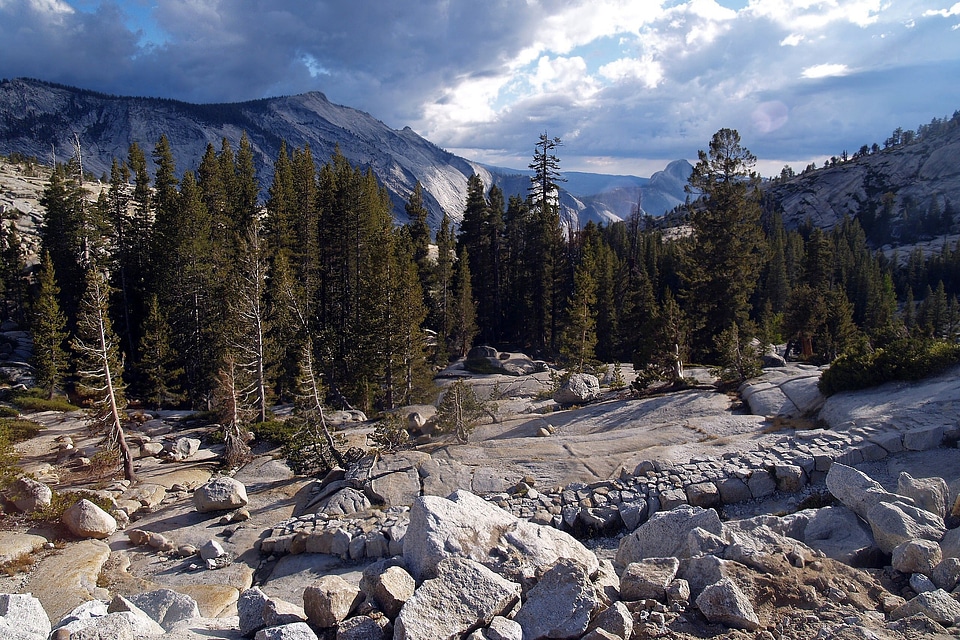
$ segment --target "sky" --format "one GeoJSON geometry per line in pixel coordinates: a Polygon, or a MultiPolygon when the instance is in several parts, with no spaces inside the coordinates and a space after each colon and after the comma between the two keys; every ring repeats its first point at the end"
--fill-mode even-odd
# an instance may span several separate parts
{"type": "Polygon", "coordinates": [[[407,126],[439,146],[475,161],[516,168],[526,168],[540,133],[563,140],[558,152],[561,170],[648,176],[679,157],[693,161],[719,128],[736,128],[744,145],[757,157],[760,174],[775,175],[787,163],[798,171],[808,164],[883,141],[897,127],[912,129],[960,109],[960,1],[939,0],[129,0],[0,0],[0,78],[29,77],[120,95],[164,97],[193,102],[234,102],[320,90],[336,103],[366,111],[396,130],[407,126]]]}

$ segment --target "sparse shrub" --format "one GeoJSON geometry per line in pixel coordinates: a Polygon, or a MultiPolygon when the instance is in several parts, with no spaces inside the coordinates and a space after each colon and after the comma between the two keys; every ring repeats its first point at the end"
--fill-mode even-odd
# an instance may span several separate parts
{"type": "Polygon", "coordinates": [[[377,423],[374,432],[367,437],[381,453],[392,453],[410,447],[412,444],[409,433],[406,428],[406,420],[399,413],[391,413],[386,415],[377,423]]]}
{"type": "Polygon", "coordinates": [[[52,524],[59,524],[64,512],[82,499],[86,499],[108,513],[113,509],[113,505],[107,500],[94,493],[82,490],[74,492],[53,492],[50,505],[38,509],[30,514],[30,518],[36,522],[52,524]]]}
{"type": "Polygon", "coordinates": [[[621,365],[619,362],[615,362],[613,366],[613,372],[610,386],[614,389],[621,389],[626,388],[627,384],[623,375],[621,365]]]}
{"type": "Polygon", "coordinates": [[[31,553],[26,553],[9,561],[0,566],[0,570],[10,577],[14,577],[19,573],[28,573],[31,569],[38,559],[31,553]]]}
{"type": "Polygon", "coordinates": [[[90,465],[87,470],[90,476],[102,480],[115,474],[120,468],[121,460],[119,448],[113,448],[97,451],[90,459],[90,465]]]}
{"type": "Polygon", "coordinates": [[[16,408],[4,405],[0,405],[0,417],[7,418],[15,418],[20,416],[20,412],[16,408]]]}
{"type": "Polygon", "coordinates": [[[10,401],[13,405],[22,411],[60,411],[64,412],[77,411],[79,407],[70,403],[65,397],[55,397],[52,399],[47,399],[43,390],[37,388],[26,391],[15,393],[10,401]]]}
{"type": "Polygon", "coordinates": [[[253,424],[251,428],[258,440],[265,440],[280,446],[286,445],[294,434],[295,430],[294,426],[287,421],[281,420],[269,420],[253,424]]]}
{"type": "Polygon", "coordinates": [[[437,432],[455,435],[459,443],[466,443],[480,417],[485,411],[485,404],[479,400],[472,386],[462,380],[458,380],[445,391],[439,405],[437,415],[437,432]]]}

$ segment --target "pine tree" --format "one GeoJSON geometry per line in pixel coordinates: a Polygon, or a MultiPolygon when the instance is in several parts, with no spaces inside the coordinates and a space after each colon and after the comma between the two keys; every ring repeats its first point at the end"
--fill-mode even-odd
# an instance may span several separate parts
{"type": "Polygon", "coordinates": [[[34,303],[31,326],[34,346],[32,361],[35,382],[38,387],[47,391],[47,397],[52,398],[57,387],[61,382],[67,366],[67,359],[63,346],[68,334],[66,330],[66,317],[61,311],[58,300],[59,296],[59,288],[56,283],[54,270],[49,254],[44,254],[40,264],[37,281],[38,286],[37,297],[34,303]]]}
{"type": "Polygon", "coordinates": [[[428,223],[428,211],[425,205],[422,185],[418,180],[405,206],[405,211],[409,219],[407,224],[413,248],[413,258],[417,268],[418,276],[422,289],[426,297],[432,287],[434,278],[434,269],[429,256],[429,248],[431,237],[430,229],[428,223]]]}
{"type": "Polygon", "coordinates": [[[453,433],[460,444],[468,442],[469,436],[485,409],[484,404],[480,401],[472,387],[460,378],[443,392],[437,412],[437,430],[441,433],[453,433]]]}
{"type": "Polygon", "coordinates": [[[471,348],[477,332],[476,319],[476,305],[473,299],[469,261],[469,255],[466,249],[462,247],[455,265],[450,337],[452,351],[459,357],[465,357],[471,348]]]}
{"type": "Polygon", "coordinates": [[[77,362],[77,371],[80,391],[93,401],[92,414],[95,426],[104,431],[108,451],[118,451],[124,470],[124,477],[131,482],[136,480],[132,455],[125,438],[122,413],[126,405],[125,386],[121,378],[122,366],[119,355],[118,340],[109,319],[109,286],[104,275],[96,268],[90,268],[86,278],[86,289],[81,302],[77,320],[77,327],[72,346],[77,362]]]}
{"type": "Polygon", "coordinates": [[[39,231],[41,252],[49,255],[60,286],[60,307],[68,313],[68,324],[72,326],[80,294],[83,289],[85,244],[87,235],[83,202],[84,191],[76,179],[76,170],[64,165],[57,165],[53,170],[39,203],[45,208],[44,220],[39,231]]]}
{"type": "Polygon", "coordinates": [[[452,321],[454,274],[455,239],[452,233],[449,218],[445,212],[436,235],[436,241],[438,253],[436,268],[436,287],[433,292],[431,303],[430,325],[436,330],[437,338],[436,358],[438,365],[445,366],[448,361],[449,352],[447,347],[451,333],[452,321]]]}
{"type": "Polygon", "coordinates": [[[596,360],[594,350],[597,343],[595,309],[597,300],[596,295],[597,286],[592,274],[593,264],[588,260],[584,260],[577,268],[574,278],[574,291],[567,304],[567,322],[561,337],[560,355],[569,364],[568,368],[575,372],[583,372],[587,366],[594,364],[596,360]]]}
{"type": "Polygon", "coordinates": [[[718,356],[714,339],[737,322],[742,328],[749,315],[749,299],[757,284],[763,259],[764,241],[760,220],[759,190],[754,189],[759,179],[752,170],[757,158],[741,145],[737,130],[722,129],[713,136],[708,151],[699,151],[699,159],[689,179],[689,191],[703,195],[703,200],[693,205],[690,216],[694,232],[693,245],[685,260],[685,278],[688,285],[686,299],[695,323],[694,346],[699,354],[709,357],[718,356]]]}
{"type": "Polygon", "coordinates": [[[20,326],[26,324],[27,292],[28,283],[25,274],[27,267],[23,244],[15,224],[12,220],[7,228],[0,227],[0,241],[3,245],[0,249],[0,260],[2,264],[3,281],[5,298],[4,303],[4,318],[14,318],[20,326]],[[13,309],[9,308],[12,303],[13,309]]]}
{"type": "Polygon", "coordinates": [[[138,362],[136,368],[139,394],[148,405],[158,409],[169,403],[178,401],[181,395],[177,387],[177,381],[182,372],[177,363],[177,359],[172,347],[169,323],[159,307],[156,295],[152,295],[147,304],[147,313],[144,323],[138,362]]]}

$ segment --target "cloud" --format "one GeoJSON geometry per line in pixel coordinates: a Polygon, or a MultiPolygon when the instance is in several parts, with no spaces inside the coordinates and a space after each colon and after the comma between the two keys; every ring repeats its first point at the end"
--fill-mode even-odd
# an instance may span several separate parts
{"type": "Polygon", "coordinates": [[[375,0],[203,0],[159,0],[120,4],[107,0],[0,0],[0,77],[30,76],[117,94],[162,96],[197,102],[225,102],[320,90],[335,102],[359,108],[397,128],[408,125],[440,146],[486,158],[512,159],[524,167],[537,134],[545,130],[568,141],[561,151],[564,169],[604,167],[625,173],[681,157],[693,158],[719,128],[733,126],[760,160],[802,162],[884,139],[896,126],[911,127],[960,108],[960,86],[942,80],[958,76],[960,45],[954,29],[960,5],[946,7],[936,0],[896,3],[885,0],[751,0],[729,9],[727,0],[494,0],[478,3],[449,0],[385,3],[375,0]]]}

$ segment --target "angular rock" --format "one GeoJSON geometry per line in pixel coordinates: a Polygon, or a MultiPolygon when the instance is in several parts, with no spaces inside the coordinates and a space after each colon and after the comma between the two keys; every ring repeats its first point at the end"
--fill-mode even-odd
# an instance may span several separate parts
{"type": "Polygon", "coordinates": [[[621,599],[628,601],[633,601],[645,599],[665,600],[667,586],[675,579],[679,566],[679,560],[673,556],[669,558],[648,558],[628,564],[621,575],[620,589],[621,599]]]}
{"type": "Polygon", "coordinates": [[[914,573],[910,575],[909,584],[911,589],[918,594],[935,591],[937,587],[934,584],[928,577],[920,573],[914,573]]]}
{"type": "Polygon", "coordinates": [[[393,638],[392,629],[387,618],[383,616],[376,618],[364,615],[352,617],[344,621],[337,627],[336,640],[389,640],[393,638]]]}
{"type": "Polygon", "coordinates": [[[960,558],[960,528],[955,528],[947,531],[940,541],[940,543],[944,558],[960,558]]]}
{"type": "Polygon", "coordinates": [[[129,600],[162,626],[165,630],[169,631],[178,623],[182,621],[201,617],[197,602],[190,596],[168,589],[161,589],[153,591],[132,595],[129,600]]]}
{"type": "Polygon", "coordinates": [[[193,495],[193,500],[196,510],[201,513],[222,510],[230,510],[246,506],[248,499],[244,485],[240,482],[230,477],[220,477],[211,480],[197,489],[193,495]]]}
{"type": "Polygon", "coordinates": [[[245,590],[241,593],[237,602],[237,607],[239,619],[239,629],[242,636],[252,637],[256,632],[264,627],[263,614],[268,598],[258,586],[245,590]]]}
{"type": "Polygon", "coordinates": [[[945,528],[942,519],[932,513],[904,503],[879,502],[869,510],[866,519],[870,526],[877,546],[886,553],[891,553],[895,547],[902,543],[919,538],[938,541],[944,536],[945,528]]]}
{"type": "Polygon", "coordinates": [[[101,539],[109,536],[116,531],[118,526],[115,518],[87,499],[82,499],[62,513],[62,521],[76,537],[101,539]]]}
{"type": "Polygon", "coordinates": [[[902,543],[893,549],[891,566],[896,570],[906,574],[919,573],[929,577],[935,567],[942,561],[942,552],[938,543],[929,540],[917,539],[902,543]]]}
{"type": "Polygon", "coordinates": [[[721,537],[713,534],[701,528],[693,528],[687,535],[686,543],[678,550],[677,558],[689,558],[706,554],[717,555],[721,556],[728,543],[721,537]]]}
{"type": "Polygon", "coordinates": [[[625,502],[619,506],[620,517],[627,531],[632,531],[645,522],[647,518],[648,505],[646,500],[641,498],[630,502],[625,502]]]}
{"type": "Polygon", "coordinates": [[[945,480],[939,477],[916,479],[906,472],[900,472],[896,493],[912,499],[916,505],[942,518],[947,515],[947,504],[949,496],[949,489],[945,480]]]}
{"type": "Polygon", "coordinates": [[[403,567],[397,565],[382,567],[369,571],[372,567],[376,567],[378,563],[364,570],[360,585],[361,589],[389,618],[395,619],[404,603],[412,597],[416,587],[415,581],[403,567]]]}
{"type": "Polygon", "coordinates": [[[571,558],[583,566],[589,575],[595,574],[600,566],[596,555],[571,536],[550,526],[540,526],[518,518],[465,490],[459,490],[446,499],[433,496],[424,496],[417,499],[410,510],[410,523],[404,539],[403,558],[408,571],[419,581],[435,576],[438,563],[445,557],[465,557],[484,564],[499,574],[519,582],[530,581],[560,558],[571,558]]]}
{"type": "Polygon", "coordinates": [[[707,620],[713,623],[720,623],[731,627],[754,631],[759,627],[759,620],[749,600],[734,582],[728,578],[724,578],[719,581],[705,588],[696,600],[696,604],[707,620]]]}
{"type": "Polygon", "coordinates": [[[722,504],[734,504],[752,499],[753,496],[747,484],[742,480],[738,478],[726,478],[718,482],[718,488],[722,504]]]}
{"type": "Polygon", "coordinates": [[[794,493],[800,491],[806,484],[806,475],[804,471],[800,466],[788,464],[779,464],[774,467],[774,472],[777,489],[781,491],[794,493]]]}
{"type": "Polygon", "coordinates": [[[689,485],[686,489],[687,502],[693,506],[707,508],[721,505],[721,499],[718,487],[712,482],[702,482],[689,485]]]}
{"type": "Polygon", "coordinates": [[[51,630],[51,623],[39,600],[30,594],[5,594],[0,594],[0,636],[6,640],[46,640],[51,630]]]}
{"type": "Polygon", "coordinates": [[[371,479],[369,486],[369,492],[374,499],[382,504],[391,506],[410,505],[421,493],[420,475],[417,469],[412,468],[394,472],[371,479]]]}
{"type": "Polygon", "coordinates": [[[777,490],[776,480],[768,471],[760,469],[753,472],[747,482],[747,484],[753,498],[761,498],[772,494],[777,490]]]}
{"type": "Polygon", "coordinates": [[[617,638],[628,639],[633,638],[634,622],[633,615],[624,603],[618,601],[613,604],[598,614],[590,625],[590,631],[602,630],[617,638]]]}
{"type": "Polygon", "coordinates": [[[693,529],[699,527],[716,535],[722,535],[722,525],[715,510],[689,506],[682,506],[670,511],[658,512],[632,533],[621,540],[614,564],[621,569],[632,562],[652,557],[676,557],[679,550],[685,542],[688,533],[693,529]]]}
{"type": "Polygon", "coordinates": [[[920,451],[932,449],[940,446],[943,440],[944,434],[944,429],[942,425],[936,425],[911,430],[904,433],[903,445],[905,449],[913,451],[920,451]]]}
{"type": "Polygon", "coordinates": [[[816,509],[803,531],[802,541],[808,546],[823,553],[828,557],[848,564],[862,551],[874,545],[873,537],[869,527],[850,509],[841,505],[837,505],[816,509]]]}
{"type": "Polygon", "coordinates": [[[571,375],[567,381],[555,393],[553,398],[556,403],[562,405],[570,405],[586,403],[600,396],[600,387],[599,380],[595,375],[579,373],[571,375]]]}
{"type": "Polygon", "coordinates": [[[527,593],[526,599],[513,619],[522,626],[524,639],[535,640],[541,638],[580,638],[586,631],[592,619],[601,606],[600,602],[588,576],[580,565],[563,558],[542,576],[536,586],[527,593]]]}
{"type": "Polygon", "coordinates": [[[269,598],[263,610],[263,616],[264,624],[268,627],[280,626],[293,624],[299,622],[304,622],[308,619],[302,607],[278,598],[269,598]]]}
{"type": "Polygon", "coordinates": [[[255,640],[318,640],[317,636],[309,626],[303,622],[296,622],[289,624],[265,628],[258,631],[255,636],[255,640]]]}
{"type": "Polygon", "coordinates": [[[469,559],[456,557],[446,557],[436,567],[437,577],[426,580],[403,606],[395,622],[395,640],[430,640],[459,637],[475,626],[486,626],[496,615],[506,615],[520,598],[521,586],[503,578],[479,563],[469,559]]]}
{"type": "Polygon", "coordinates": [[[948,591],[953,591],[960,583],[960,559],[956,558],[946,558],[939,563],[934,569],[930,577],[936,587],[948,591]]]}
{"type": "Polygon", "coordinates": [[[199,554],[202,560],[206,561],[216,559],[225,556],[226,552],[222,546],[218,541],[211,539],[199,547],[199,554]]]}
{"type": "Polygon", "coordinates": [[[21,512],[27,513],[31,513],[37,509],[46,507],[51,504],[52,496],[52,491],[48,486],[29,477],[20,477],[10,486],[8,497],[21,512]]]}
{"type": "Polygon", "coordinates": [[[831,465],[826,477],[826,485],[831,494],[860,517],[868,521],[867,513],[876,504],[880,502],[895,502],[901,499],[896,494],[892,494],[884,490],[882,486],[857,469],[836,462],[831,465]]]}
{"type": "Polygon", "coordinates": [[[313,511],[319,513],[321,512],[330,515],[348,515],[364,511],[370,508],[372,503],[365,493],[352,487],[345,487],[319,502],[313,511]]]}
{"type": "Polygon", "coordinates": [[[934,621],[945,626],[952,626],[960,616],[960,604],[945,591],[941,589],[920,594],[914,598],[890,613],[891,620],[897,620],[918,614],[922,614],[934,621]]]}
{"type": "Polygon", "coordinates": [[[303,595],[304,609],[309,623],[316,628],[322,629],[334,627],[347,618],[361,600],[360,590],[337,575],[325,575],[304,589],[303,595]]]}

